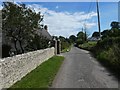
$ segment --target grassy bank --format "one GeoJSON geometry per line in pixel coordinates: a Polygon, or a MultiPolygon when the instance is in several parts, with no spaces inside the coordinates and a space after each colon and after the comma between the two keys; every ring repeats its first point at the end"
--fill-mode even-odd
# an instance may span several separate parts
{"type": "Polygon", "coordinates": [[[96,41],[90,41],[83,44],[81,44],[80,43],[79,48],[91,51],[93,47],[95,47],[97,43],[96,41]]]}
{"type": "Polygon", "coordinates": [[[69,52],[71,50],[71,46],[70,46],[68,47],[67,47],[61,51],[62,53],[69,52]]]}
{"type": "Polygon", "coordinates": [[[28,74],[23,78],[12,86],[11,85],[10,89],[15,88],[46,88],[50,87],[55,76],[61,65],[63,60],[64,60],[64,57],[60,56],[55,56],[51,58],[50,59],[43,63],[34,70],[28,74]]]}
{"type": "Polygon", "coordinates": [[[120,37],[116,37],[114,38],[107,38],[98,42],[96,46],[92,49],[92,51],[100,62],[101,62],[106,66],[110,68],[112,70],[118,73],[120,73],[119,71],[120,69],[120,54],[119,56],[120,52],[120,37]]]}

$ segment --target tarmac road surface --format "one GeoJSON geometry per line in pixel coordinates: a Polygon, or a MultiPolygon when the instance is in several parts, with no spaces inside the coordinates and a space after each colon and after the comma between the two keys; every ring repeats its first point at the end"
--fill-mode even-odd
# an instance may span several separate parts
{"type": "Polygon", "coordinates": [[[65,59],[57,75],[56,76],[54,81],[53,82],[52,88],[118,88],[119,84],[118,86],[118,80],[106,69],[96,60],[92,57],[88,51],[82,50],[76,47],[72,47],[72,50],[71,48],[70,52],[65,53],[62,55],[66,58],[65,59]]]}

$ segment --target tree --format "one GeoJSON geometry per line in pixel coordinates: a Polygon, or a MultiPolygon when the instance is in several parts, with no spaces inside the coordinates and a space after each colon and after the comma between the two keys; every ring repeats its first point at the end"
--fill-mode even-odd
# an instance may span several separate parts
{"type": "Polygon", "coordinates": [[[85,32],[84,34],[81,30],[77,35],[77,40],[78,38],[77,42],[81,41],[80,42],[81,44],[85,42],[86,34],[85,36],[85,32]]]}
{"type": "Polygon", "coordinates": [[[84,36],[84,34],[81,30],[79,33],[78,31],[77,37],[83,38],[84,36]]]}
{"type": "Polygon", "coordinates": [[[119,29],[120,27],[120,23],[115,21],[111,22],[111,25],[109,25],[113,28],[112,29],[114,28],[119,29]]]}
{"type": "Polygon", "coordinates": [[[11,41],[13,44],[14,42],[14,46],[17,52],[18,50],[16,44],[18,42],[21,49],[21,53],[24,53],[24,50],[23,45],[24,45],[31,40],[32,37],[34,37],[35,28],[39,28],[39,23],[41,19],[40,13],[37,13],[29,8],[26,7],[25,4],[17,5],[11,2],[3,2],[3,8],[2,12],[3,18],[2,16],[3,24],[3,32],[10,42],[11,41]]]}
{"type": "Polygon", "coordinates": [[[94,32],[92,35],[92,37],[99,38],[99,32],[94,32]]]}
{"type": "Polygon", "coordinates": [[[41,35],[35,34],[35,37],[31,39],[32,40],[27,43],[30,43],[26,45],[28,46],[24,47],[29,51],[35,51],[36,50],[48,48],[49,44],[48,45],[49,41],[46,37],[45,37],[41,35]]]}
{"type": "Polygon", "coordinates": [[[71,43],[75,43],[76,41],[76,36],[75,35],[71,35],[69,38],[69,39],[71,43]]]}
{"type": "Polygon", "coordinates": [[[110,31],[111,30],[103,30],[105,31],[101,32],[102,37],[101,38],[103,39],[109,37],[110,31]]]}
{"type": "Polygon", "coordinates": [[[116,28],[113,28],[109,30],[103,30],[105,31],[101,32],[102,38],[103,39],[111,37],[120,37],[120,30],[116,28]]]}
{"type": "Polygon", "coordinates": [[[66,37],[60,36],[59,37],[60,41],[66,41],[65,38],[66,37]]]}
{"type": "Polygon", "coordinates": [[[69,46],[70,48],[71,43],[70,45],[69,39],[62,36],[59,36],[59,38],[61,42],[61,49],[63,50],[68,48],[69,46]]]}

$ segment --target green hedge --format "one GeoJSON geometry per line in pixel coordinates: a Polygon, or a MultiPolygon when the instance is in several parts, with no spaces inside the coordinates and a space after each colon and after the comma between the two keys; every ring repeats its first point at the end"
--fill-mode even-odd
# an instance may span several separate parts
{"type": "Polygon", "coordinates": [[[99,41],[98,42],[96,45],[92,50],[92,51],[98,59],[99,60],[105,64],[109,66],[113,69],[118,71],[119,69],[120,71],[120,54],[119,56],[120,52],[120,37],[110,37],[103,40],[99,41]]]}

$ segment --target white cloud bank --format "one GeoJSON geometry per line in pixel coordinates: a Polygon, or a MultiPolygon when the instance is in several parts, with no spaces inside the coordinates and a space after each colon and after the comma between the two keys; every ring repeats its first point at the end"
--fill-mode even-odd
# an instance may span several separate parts
{"type": "MultiPolygon", "coordinates": [[[[68,13],[70,12],[57,12],[41,6],[37,4],[31,4],[33,5],[28,5],[28,7],[35,8],[33,9],[37,12],[41,11],[39,12],[43,12],[41,13],[44,14],[44,24],[48,25],[48,29],[50,30],[48,30],[52,36],[53,35],[60,36],[60,35],[65,37],[69,37],[71,35],[75,35],[80,31],[84,24],[86,20],[87,19],[91,19],[96,16],[97,16],[97,13],[95,12],[86,13],[82,12],[68,13]]],[[[95,22],[94,22],[86,22],[86,27],[89,29],[97,25],[96,24],[95,22]]]]}

